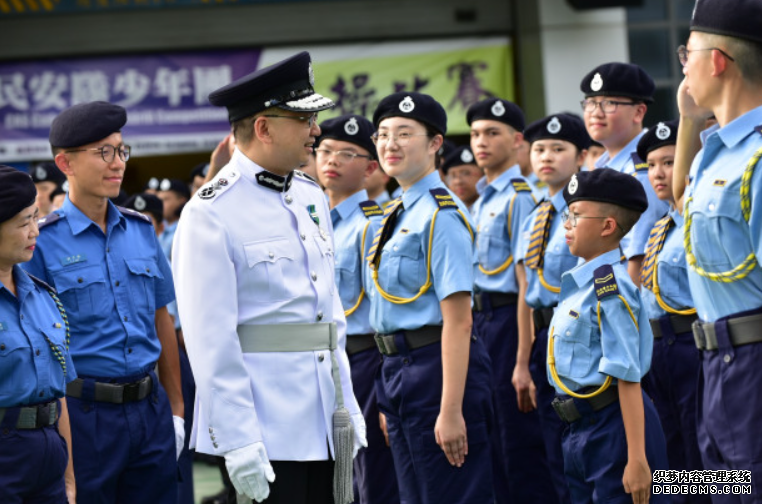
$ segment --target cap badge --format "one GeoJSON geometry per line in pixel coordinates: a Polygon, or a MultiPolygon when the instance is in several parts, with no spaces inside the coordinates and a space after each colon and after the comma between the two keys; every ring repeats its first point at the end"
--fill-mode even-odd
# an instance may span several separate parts
{"type": "Polygon", "coordinates": [[[314,87],[315,84],[314,73],[311,63],[311,61],[308,66],[308,73],[310,85],[314,87]]]}
{"type": "Polygon", "coordinates": [[[575,194],[578,189],[578,184],[579,186],[578,180],[576,175],[577,174],[573,175],[568,186],[568,191],[570,195],[571,195],[575,194]]]}
{"type": "Polygon", "coordinates": [[[415,104],[410,96],[407,96],[400,102],[399,107],[400,110],[405,113],[409,113],[413,111],[415,107],[415,104]]]}
{"type": "Polygon", "coordinates": [[[601,90],[603,86],[603,80],[600,74],[601,73],[596,73],[590,83],[590,87],[592,91],[596,92],[601,90]]]}
{"type": "Polygon", "coordinates": [[[502,102],[503,101],[496,101],[491,108],[491,112],[494,116],[499,117],[503,116],[504,115],[506,111],[505,107],[502,102]]]}
{"type": "Polygon", "coordinates": [[[671,131],[669,127],[662,122],[657,125],[655,135],[660,140],[665,140],[669,138],[671,131]]]}
{"type": "Polygon", "coordinates": [[[349,135],[356,135],[359,131],[359,126],[356,118],[352,117],[345,123],[344,127],[344,131],[349,135]]]}
{"type": "Polygon", "coordinates": [[[560,132],[562,128],[562,126],[560,122],[557,117],[553,117],[551,121],[547,124],[547,131],[552,134],[556,134],[560,132]]]}
{"type": "Polygon", "coordinates": [[[470,150],[464,149],[466,150],[463,150],[460,157],[461,157],[461,161],[465,163],[471,163],[474,161],[474,157],[470,150]]]}
{"type": "Polygon", "coordinates": [[[43,167],[39,166],[35,169],[35,175],[37,179],[41,180],[45,180],[47,177],[47,172],[43,167]]]}
{"type": "Polygon", "coordinates": [[[134,203],[135,210],[140,211],[141,211],[145,210],[146,206],[146,202],[143,197],[139,196],[137,196],[134,203]]]}
{"type": "Polygon", "coordinates": [[[153,190],[157,190],[158,189],[160,184],[159,180],[155,177],[151,177],[148,182],[148,187],[153,190]]]}
{"type": "Polygon", "coordinates": [[[171,183],[169,179],[163,179],[160,184],[159,189],[162,191],[166,191],[170,190],[171,186],[171,183]]]}

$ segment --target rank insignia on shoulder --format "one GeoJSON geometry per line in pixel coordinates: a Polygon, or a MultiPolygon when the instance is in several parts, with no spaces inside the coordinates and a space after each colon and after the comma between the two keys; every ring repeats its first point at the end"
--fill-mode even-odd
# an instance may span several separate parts
{"type": "Polygon", "coordinates": [[[604,265],[594,270],[594,285],[597,298],[601,300],[609,296],[619,295],[619,291],[613,269],[611,265],[604,265]]]}
{"type": "Polygon", "coordinates": [[[117,205],[117,207],[122,214],[138,218],[146,222],[151,223],[150,218],[137,211],[123,207],[117,205]]]}
{"type": "Polygon", "coordinates": [[[370,218],[374,216],[383,216],[384,212],[381,208],[375,201],[371,200],[367,200],[358,204],[367,218],[370,218]]]}
{"type": "Polygon", "coordinates": [[[756,132],[762,134],[762,125],[758,125],[760,126],[756,126],[754,129],[756,132]]]}
{"type": "Polygon", "coordinates": [[[640,172],[648,170],[648,163],[644,161],[640,158],[636,152],[631,153],[631,158],[634,166],[635,172],[640,172]]]}
{"type": "Polygon", "coordinates": [[[516,192],[532,192],[532,190],[528,183],[524,179],[520,178],[515,178],[510,181],[513,187],[516,192]]]}
{"type": "Polygon", "coordinates": [[[53,212],[38,220],[38,228],[42,228],[49,225],[54,223],[60,219],[60,216],[58,212],[53,212]]]}
{"type": "Polygon", "coordinates": [[[722,179],[717,179],[713,181],[712,185],[715,186],[719,187],[723,187],[726,185],[727,181],[728,180],[722,179]]]}
{"type": "Polygon", "coordinates": [[[216,193],[216,188],[214,184],[210,183],[203,187],[198,190],[199,198],[204,199],[210,199],[214,197],[216,193]]]}
{"type": "Polygon", "coordinates": [[[452,196],[446,189],[442,188],[434,188],[429,190],[440,209],[457,209],[457,203],[453,200],[452,196]]]}

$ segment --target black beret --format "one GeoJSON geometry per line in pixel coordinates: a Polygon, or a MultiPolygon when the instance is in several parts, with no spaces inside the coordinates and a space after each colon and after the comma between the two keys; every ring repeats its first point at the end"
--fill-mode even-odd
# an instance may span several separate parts
{"type": "Polygon", "coordinates": [[[115,196],[109,198],[111,202],[118,206],[123,206],[124,202],[126,202],[129,196],[125,190],[124,189],[120,189],[119,193],[115,196]]]}
{"type": "Polygon", "coordinates": [[[580,88],[586,97],[603,96],[621,96],[648,103],[653,102],[653,96],[655,89],[654,81],[640,66],[633,64],[613,62],[598,66],[585,76],[580,83],[580,88]]]}
{"type": "Polygon", "coordinates": [[[267,67],[258,70],[212,92],[209,96],[210,103],[216,106],[223,106],[228,109],[229,121],[233,122],[253,115],[271,107],[277,107],[287,110],[301,112],[316,112],[333,107],[335,102],[314,92],[314,76],[309,53],[305,51],[267,67]]]}
{"type": "Polygon", "coordinates": [[[538,140],[545,139],[555,139],[568,141],[576,146],[580,150],[587,149],[590,144],[590,138],[583,121],[578,116],[565,113],[561,113],[555,115],[549,116],[534,122],[527,126],[524,132],[525,139],[531,143],[538,140]]]}
{"type": "Polygon", "coordinates": [[[441,168],[443,173],[445,174],[453,167],[463,165],[472,165],[476,166],[475,158],[469,146],[459,146],[447,154],[443,160],[441,168]]]}
{"type": "Polygon", "coordinates": [[[205,178],[208,173],[210,165],[208,162],[202,162],[192,168],[190,172],[190,177],[191,181],[198,176],[205,178]]]}
{"type": "Polygon", "coordinates": [[[375,130],[373,125],[367,118],[357,115],[343,115],[338,117],[326,120],[320,123],[321,134],[316,141],[316,146],[319,146],[322,141],[326,139],[333,139],[352,143],[368,151],[372,159],[375,159],[377,155],[375,146],[371,138],[375,130]]]}
{"type": "Polygon", "coordinates": [[[446,134],[447,126],[447,116],[445,110],[439,102],[429,95],[415,92],[399,92],[387,96],[381,100],[373,114],[373,123],[377,129],[383,119],[391,117],[403,117],[416,120],[429,126],[442,135],[446,134]]]}
{"type": "Polygon", "coordinates": [[[523,132],[525,125],[525,118],[523,112],[519,106],[512,102],[496,98],[490,98],[471,105],[467,111],[466,118],[469,127],[475,120],[493,120],[502,122],[512,127],[519,132],[523,132]]]}
{"type": "Polygon", "coordinates": [[[30,170],[30,174],[34,183],[48,181],[59,185],[66,181],[66,177],[53,162],[40,162],[30,170]]]}
{"type": "Polygon", "coordinates": [[[762,32],[760,25],[762,18],[762,3],[758,0],[697,0],[694,9],[690,25],[690,31],[698,31],[750,40],[756,42],[762,42],[762,32]]]}
{"type": "Polygon", "coordinates": [[[0,224],[12,218],[26,208],[34,204],[37,192],[36,188],[29,174],[5,165],[0,165],[0,224]]]}
{"type": "Polygon", "coordinates": [[[124,207],[135,210],[139,212],[148,212],[154,215],[157,221],[163,221],[163,202],[155,195],[148,193],[140,193],[132,196],[124,203],[124,207]]]}
{"type": "Polygon", "coordinates": [[[640,139],[637,146],[637,153],[642,161],[646,161],[648,153],[654,150],[667,145],[675,145],[677,142],[677,131],[680,120],[671,120],[673,121],[660,122],[655,126],[647,131],[640,139]]]}
{"type": "Polygon", "coordinates": [[[160,183],[158,189],[160,191],[171,191],[176,193],[181,196],[185,197],[186,199],[190,199],[190,190],[188,186],[184,181],[177,179],[170,179],[164,178],[160,183]]]}
{"type": "Polygon", "coordinates": [[[50,145],[55,148],[65,148],[78,147],[102,140],[112,134],[120,131],[127,121],[126,110],[121,106],[101,101],[77,104],[61,112],[52,122],[49,137],[50,145]]]}
{"type": "Polygon", "coordinates": [[[601,168],[591,171],[582,171],[573,175],[568,185],[564,188],[563,195],[568,205],[576,201],[593,201],[613,204],[642,213],[648,208],[648,200],[643,186],[637,178],[632,175],[625,174],[609,168],[601,168]]]}

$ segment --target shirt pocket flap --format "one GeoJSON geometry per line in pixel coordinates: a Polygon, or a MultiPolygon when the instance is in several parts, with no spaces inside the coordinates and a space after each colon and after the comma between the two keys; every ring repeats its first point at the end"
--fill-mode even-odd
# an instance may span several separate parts
{"type": "Polygon", "coordinates": [[[290,250],[290,242],[283,237],[278,239],[252,242],[246,243],[243,245],[248,265],[250,268],[262,262],[274,263],[280,259],[294,260],[293,254],[290,250]]]}
{"type": "Polygon", "coordinates": [[[105,277],[102,267],[98,265],[95,265],[71,270],[65,270],[52,273],[54,280],[56,289],[60,292],[64,292],[75,289],[81,289],[96,283],[105,283],[105,277]]]}
{"type": "Polygon", "coordinates": [[[24,339],[25,337],[15,332],[7,332],[4,337],[0,335],[0,357],[5,357],[15,351],[20,350],[29,349],[29,344],[24,339]],[[7,337],[9,336],[15,336],[13,337],[7,337]]]}
{"type": "Polygon", "coordinates": [[[415,260],[422,257],[423,252],[416,237],[410,237],[405,239],[402,239],[393,244],[392,249],[394,254],[415,260]]]}
{"type": "Polygon", "coordinates": [[[149,277],[164,278],[158,267],[154,259],[140,258],[134,258],[132,259],[125,259],[125,262],[128,269],[132,274],[149,277]]]}

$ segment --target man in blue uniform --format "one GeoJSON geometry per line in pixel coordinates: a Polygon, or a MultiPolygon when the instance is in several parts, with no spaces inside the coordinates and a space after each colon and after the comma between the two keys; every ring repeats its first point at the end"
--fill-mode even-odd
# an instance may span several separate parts
{"type": "Polygon", "coordinates": [[[477,185],[481,195],[475,204],[473,212],[477,227],[477,248],[478,264],[475,269],[474,308],[474,324],[477,334],[484,340],[493,363],[492,384],[494,397],[495,425],[493,432],[493,468],[497,502],[555,502],[555,495],[548,482],[550,478],[534,402],[535,393],[529,368],[531,349],[531,314],[525,299],[526,283],[523,266],[517,265],[514,257],[518,252],[522,224],[535,205],[531,187],[522,176],[517,160],[517,151],[523,142],[524,116],[520,108],[509,101],[493,98],[473,104],[467,112],[467,121],[471,128],[471,147],[479,167],[484,170],[485,175],[477,185]]]}
{"type": "Polygon", "coordinates": [[[71,352],[80,377],[68,385],[67,390],[74,444],[74,459],[79,503],[137,502],[176,503],[177,458],[184,439],[183,409],[176,338],[166,306],[174,297],[171,273],[149,219],[136,212],[114,206],[108,198],[118,195],[129,153],[120,132],[127,120],[124,108],[101,101],[75,105],[59,114],[51,125],[50,140],[57,166],[68,176],[69,192],[63,207],[41,221],[36,253],[25,269],[56,287],[68,315],[72,335],[71,352]],[[158,362],[161,384],[154,370],[158,362]]]}
{"type": "MultiPolygon", "coordinates": [[[[760,502],[762,495],[762,442],[757,434],[762,407],[762,395],[756,392],[762,384],[762,270],[758,262],[762,254],[762,171],[758,165],[762,147],[762,34],[758,27],[762,15],[762,3],[750,1],[699,0],[695,5],[689,40],[677,50],[685,77],[683,88],[689,96],[681,95],[681,115],[679,139],[687,138],[696,141],[707,116],[714,114],[717,124],[705,130],[700,136],[703,146],[690,167],[690,183],[685,195],[685,247],[690,288],[700,322],[694,323],[694,336],[701,352],[702,372],[699,389],[699,444],[706,469],[751,471],[752,495],[713,495],[713,502],[760,502]]],[[[675,169],[675,186],[685,178],[686,172],[675,169]]]]}

